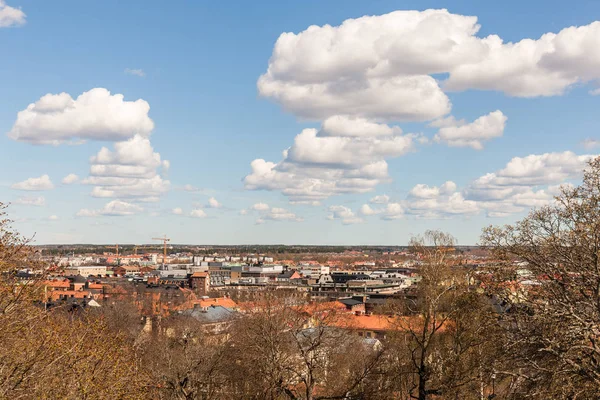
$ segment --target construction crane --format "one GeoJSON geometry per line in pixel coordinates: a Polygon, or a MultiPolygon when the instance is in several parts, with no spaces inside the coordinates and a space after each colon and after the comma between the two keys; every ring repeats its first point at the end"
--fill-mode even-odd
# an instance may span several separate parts
{"type": "Polygon", "coordinates": [[[105,246],[106,248],[115,249],[116,249],[116,255],[117,265],[120,265],[119,250],[119,245],[117,244],[114,246],[105,246]]]}
{"type": "Polygon", "coordinates": [[[168,238],[167,237],[165,233],[164,237],[160,238],[152,238],[152,240],[162,241],[163,243],[164,248],[163,257],[163,261],[162,266],[164,270],[164,268],[166,263],[167,247],[167,243],[172,239],[168,238]]]}

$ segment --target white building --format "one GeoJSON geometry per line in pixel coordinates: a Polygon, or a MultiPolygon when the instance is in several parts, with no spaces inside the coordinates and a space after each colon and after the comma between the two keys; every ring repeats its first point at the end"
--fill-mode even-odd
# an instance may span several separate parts
{"type": "Polygon", "coordinates": [[[270,274],[280,273],[283,272],[283,266],[281,265],[262,265],[258,266],[250,266],[249,268],[249,272],[261,273],[270,274]]]}
{"type": "Polygon", "coordinates": [[[314,265],[300,265],[300,273],[305,277],[309,277],[314,279],[318,279],[322,275],[330,275],[330,266],[314,265]]]}
{"type": "Polygon", "coordinates": [[[65,274],[70,275],[80,275],[84,277],[93,276],[107,276],[107,266],[78,266],[76,267],[69,267],[65,269],[65,274]]]}

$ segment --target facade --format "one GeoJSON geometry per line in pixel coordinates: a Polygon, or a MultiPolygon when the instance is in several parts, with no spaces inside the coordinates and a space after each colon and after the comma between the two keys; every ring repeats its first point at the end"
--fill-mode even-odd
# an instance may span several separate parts
{"type": "Polygon", "coordinates": [[[316,279],[323,275],[330,275],[330,267],[321,265],[301,265],[300,268],[300,273],[305,277],[316,279]]]}
{"type": "Polygon", "coordinates": [[[93,276],[107,276],[107,266],[78,266],[76,267],[69,267],[65,269],[65,275],[80,275],[84,277],[93,276]]]}
{"type": "Polygon", "coordinates": [[[194,290],[198,293],[202,295],[207,295],[210,289],[210,277],[208,272],[194,272],[189,278],[190,288],[194,290]]]}

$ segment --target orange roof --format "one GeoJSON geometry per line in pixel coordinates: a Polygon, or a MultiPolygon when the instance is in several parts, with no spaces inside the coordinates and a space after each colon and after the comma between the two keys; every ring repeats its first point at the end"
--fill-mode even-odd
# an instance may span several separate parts
{"type": "MultiPolygon", "coordinates": [[[[331,324],[332,325],[341,328],[361,330],[380,331],[402,331],[410,329],[421,329],[422,325],[422,319],[419,317],[401,317],[397,316],[393,317],[382,315],[365,315],[343,314],[335,319],[331,324]]],[[[443,332],[444,327],[440,328],[443,332]]]]}
{"type": "Polygon", "coordinates": [[[88,288],[91,289],[103,289],[103,285],[100,283],[88,283],[88,288]]]}
{"type": "Polygon", "coordinates": [[[231,308],[235,308],[238,306],[237,305],[232,299],[225,297],[221,298],[215,298],[203,299],[195,301],[193,302],[198,304],[202,307],[209,307],[215,305],[224,306],[222,307],[231,308]]]}
{"type": "Polygon", "coordinates": [[[71,297],[80,299],[90,297],[91,293],[85,291],[63,290],[57,290],[51,292],[51,296],[50,296],[52,300],[55,300],[59,299],[61,295],[64,295],[68,297],[71,297]]]}
{"type": "Polygon", "coordinates": [[[55,288],[69,288],[71,283],[67,280],[45,280],[43,284],[50,287],[55,288]]]}
{"type": "Polygon", "coordinates": [[[206,272],[196,272],[191,275],[192,278],[204,278],[208,277],[208,273],[206,272]]]}
{"type": "Polygon", "coordinates": [[[184,310],[193,308],[196,304],[203,308],[207,308],[211,306],[220,306],[228,308],[238,308],[238,304],[231,299],[226,297],[216,298],[200,299],[196,299],[194,294],[190,292],[188,300],[181,304],[176,306],[175,305],[170,307],[171,310],[184,310]]]}
{"type": "Polygon", "coordinates": [[[317,302],[297,307],[297,311],[301,311],[309,313],[309,314],[329,311],[340,310],[345,310],[346,306],[342,303],[338,301],[331,301],[329,302],[317,302]]]}

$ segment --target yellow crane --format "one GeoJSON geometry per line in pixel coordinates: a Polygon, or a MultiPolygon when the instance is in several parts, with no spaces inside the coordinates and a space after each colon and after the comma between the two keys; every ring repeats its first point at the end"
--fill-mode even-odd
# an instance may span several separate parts
{"type": "Polygon", "coordinates": [[[166,263],[167,247],[167,243],[172,239],[168,238],[167,237],[165,233],[164,237],[158,238],[152,238],[152,240],[162,241],[163,243],[164,248],[163,257],[163,269],[166,263]]]}
{"type": "Polygon", "coordinates": [[[117,244],[113,246],[105,246],[106,248],[115,249],[116,249],[116,255],[117,265],[120,265],[119,250],[119,245],[117,244]]]}

